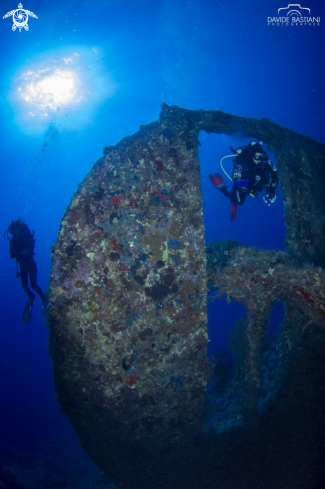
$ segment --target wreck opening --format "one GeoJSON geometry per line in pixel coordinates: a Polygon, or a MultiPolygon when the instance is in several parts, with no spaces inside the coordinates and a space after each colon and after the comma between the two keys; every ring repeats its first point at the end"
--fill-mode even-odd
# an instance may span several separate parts
{"type": "MultiPolygon", "coordinates": [[[[201,131],[199,135],[199,158],[201,174],[201,182],[206,242],[231,239],[238,241],[249,246],[253,246],[264,249],[274,249],[283,250],[286,231],[284,220],[284,205],[280,182],[276,190],[276,201],[269,207],[263,202],[264,190],[256,197],[247,197],[244,204],[238,207],[235,221],[230,222],[230,201],[213,187],[209,179],[208,174],[220,173],[229,189],[232,189],[232,182],[224,173],[219,161],[225,156],[232,155],[230,145],[234,148],[246,145],[254,139],[241,136],[237,134],[232,135],[211,133],[201,131]]],[[[234,158],[226,158],[223,162],[223,166],[226,172],[231,175],[234,158]]],[[[275,155],[263,144],[272,162],[276,163],[275,155]]]]}
{"type": "MultiPolygon", "coordinates": [[[[257,294],[262,276],[271,277],[273,269],[265,264],[266,269],[261,273],[256,271],[263,265],[265,258],[262,250],[283,250],[285,246],[286,226],[284,220],[285,209],[280,182],[276,190],[277,200],[269,207],[263,202],[264,190],[256,198],[248,197],[244,205],[238,207],[235,221],[230,221],[230,201],[211,184],[208,174],[220,173],[229,189],[233,188],[230,177],[234,166],[231,148],[248,145],[254,139],[241,136],[237,133],[231,135],[211,133],[201,131],[199,135],[199,154],[204,221],[208,263],[207,267],[208,275],[210,267],[215,267],[216,273],[222,275],[228,267],[236,267],[237,257],[240,261],[241,251],[250,246],[262,251],[254,267],[254,256],[249,258],[250,263],[246,270],[239,267],[237,275],[245,278],[243,292],[234,297],[235,280],[230,283],[226,295],[221,289],[211,288],[208,293],[208,322],[209,344],[208,353],[213,372],[207,385],[207,408],[206,427],[209,432],[224,432],[242,425],[243,398],[255,398],[255,408],[262,413],[272,400],[270,389],[274,393],[278,377],[279,356],[277,350],[281,338],[284,315],[284,303],[279,301],[271,301],[260,306],[260,312],[252,313],[259,300],[257,294]],[[255,387],[251,390],[244,378],[254,378],[255,387]],[[260,333],[256,335],[256,327],[260,329],[260,333]],[[247,296],[248,287],[251,297],[247,296]],[[221,165],[220,160],[225,157],[221,165]]],[[[275,157],[264,142],[263,146],[272,162],[276,165],[275,157]]]]}
{"type": "Polygon", "coordinates": [[[272,304],[272,308],[270,312],[267,331],[267,337],[271,337],[273,335],[277,334],[282,323],[283,323],[285,311],[285,306],[283,301],[279,301],[272,304]]]}
{"type": "Polygon", "coordinates": [[[230,337],[231,331],[237,321],[247,315],[246,307],[241,302],[231,301],[230,304],[225,295],[214,301],[217,290],[211,290],[208,294],[208,322],[209,342],[208,353],[209,357],[212,357],[217,349],[229,350],[231,338],[230,337]]]}
{"type": "MultiPolygon", "coordinates": [[[[252,139],[235,134],[231,135],[211,133],[201,131],[199,135],[199,156],[201,176],[201,182],[206,243],[215,242],[220,242],[220,252],[227,256],[230,251],[221,244],[228,240],[263,249],[272,249],[283,250],[286,230],[284,219],[284,204],[280,184],[276,190],[277,199],[269,208],[263,201],[264,190],[257,198],[248,197],[243,206],[238,206],[236,221],[230,222],[230,201],[214,188],[209,179],[208,174],[220,173],[223,177],[227,186],[231,189],[233,184],[227,175],[231,176],[234,159],[230,147],[235,148],[249,144],[252,139]],[[225,156],[230,156],[224,160],[221,167],[220,160],[225,156]]],[[[209,355],[213,355],[216,350],[220,348],[228,351],[231,331],[237,321],[248,313],[242,303],[231,301],[225,295],[214,301],[208,300],[209,355]]],[[[274,309],[279,310],[274,305],[270,319],[270,324],[274,325],[274,317],[278,316],[274,309]]],[[[274,154],[268,150],[264,144],[271,161],[276,164],[274,154]]],[[[208,294],[208,298],[215,295],[216,291],[212,291],[208,294]]]]}

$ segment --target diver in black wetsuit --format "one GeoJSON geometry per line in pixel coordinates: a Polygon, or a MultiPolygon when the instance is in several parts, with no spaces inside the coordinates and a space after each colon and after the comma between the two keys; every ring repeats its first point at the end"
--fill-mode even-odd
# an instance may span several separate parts
{"type": "Polygon", "coordinates": [[[221,175],[217,173],[209,176],[211,183],[231,201],[231,218],[232,222],[236,218],[237,205],[243,205],[248,194],[255,197],[265,188],[266,193],[262,200],[269,206],[277,199],[275,193],[278,182],[278,171],[269,158],[267,154],[264,150],[261,143],[253,141],[246,146],[239,147],[235,150],[230,148],[234,154],[233,170],[232,174],[233,188],[229,192],[221,175]]]}
{"type": "Polygon", "coordinates": [[[43,315],[45,315],[45,310],[47,306],[47,298],[43,293],[41,289],[37,284],[37,266],[33,257],[34,253],[35,240],[34,239],[34,231],[32,234],[23,219],[19,218],[15,221],[12,221],[4,235],[9,241],[9,253],[11,258],[16,260],[19,264],[20,272],[17,271],[16,276],[21,278],[22,287],[29,297],[24,309],[22,316],[22,320],[26,323],[30,322],[33,303],[36,295],[32,293],[28,285],[28,276],[32,287],[38,294],[42,301],[42,307],[43,315]],[[10,239],[6,234],[10,233],[13,237],[10,239]]]}

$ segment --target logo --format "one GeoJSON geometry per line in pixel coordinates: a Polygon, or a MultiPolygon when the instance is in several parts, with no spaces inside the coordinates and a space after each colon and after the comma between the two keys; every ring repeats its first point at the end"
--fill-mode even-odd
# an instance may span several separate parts
{"type": "Polygon", "coordinates": [[[268,17],[267,19],[268,25],[285,26],[301,26],[305,25],[311,26],[320,25],[320,17],[310,17],[310,9],[306,7],[302,7],[298,4],[290,4],[286,7],[278,8],[278,17],[268,17]]]}
{"type": "Polygon", "coordinates": [[[14,31],[18,28],[20,33],[22,28],[23,28],[27,31],[29,30],[28,21],[28,17],[30,16],[35,18],[38,19],[38,18],[33,12],[23,9],[23,6],[20,2],[17,9],[9,12],[3,16],[3,19],[7,18],[11,16],[12,16],[13,20],[12,30],[14,31]]]}

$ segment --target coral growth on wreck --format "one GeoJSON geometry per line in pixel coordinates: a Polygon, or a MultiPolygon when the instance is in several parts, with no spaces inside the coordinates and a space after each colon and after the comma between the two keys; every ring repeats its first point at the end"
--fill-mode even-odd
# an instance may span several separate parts
{"type": "Polygon", "coordinates": [[[283,301],[285,306],[285,312],[282,330],[282,349],[291,349],[298,337],[302,335],[307,327],[314,325],[325,328],[325,274],[323,269],[308,264],[300,265],[287,253],[280,251],[269,251],[248,247],[234,241],[210,243],[207,247],[207,279],[208,287],[217,290],[217,295],[221,296],[225,294],[229,303],[233,300],[245,304],[247,311],[247,317],[244,323],[244,337],[247,348],[247,353],[244,360],[245,366],[245,381],[248,394],[248,401],[252,403],[251,408],[257,408],[257,390],[260,386],[259,364],[260,360],[261,346],[266,336],[268,320],[272,305],[276,302],[283,301]]]}
{"type": "Polygon", "coordinates": [[[158,436],[162,445],[201,432],[208,370],[207,363],[206,263],[202,206],[196,132],[174,124],[154,123],[131,138],[127,138],[113,148],[104,148],[105,155],[94,166],[74,196],[64,216],[54,249],[50,293],[50,313],[49,322],[51,337],[50,349],[54,364],[56,387],[61,408],[67,413],[81,439],[88,440],[88,429],[105,437],[106,446],[118,453],[118,446],[131,441],[139,446],[155,444],[158,436]],[[81,423],[81,418],[87,418],[87,428],[81,423]]]}
{"type": "Polygon", "coordinates": [[[160,475],[152,472],[152,462],[169,467],[172,456],[181,456],[204,432],[205,393],[210,370],[207,358],[207,288],[217,288],[219,293],[247,305],[248,317],[242,326],[247,342],[243,396],[250,411],[256,410],[260,379],[258,362],[269,313],[273,302],[284,300],[285,306],[283,348],[291,349],[296,338],[312,325],[324,326],[324,271],[318,267],[325,265],[324,226],[325,205],[323,197],[325,146],[264,119],[258,120],[239,117],[219,111],[189,110],[163,105],[159,121],[140,127],[139,131],[114,146],[104,147],[104,156],[97,161],[76,192],[63,218],[54,247],[49,298],[50,355],[53,361],[57,398],[61,408],[68,416],[82,444],[97,465],[115,482],[124,487],[160,487],[160,475]],[[286,242],[288,253],[263,251],[228,243],[221,254],[212,243],[206,250],[198,157],[198,137],[201,130],[227,134],[237,133],[264,141],[276,157],[285,205],[287,231],[286,242]],[[146,484],[131,485],[133,471],[140,466],[146,484]],[[301,266],[302,262],[314,262],[316,266],[301,266]]]}

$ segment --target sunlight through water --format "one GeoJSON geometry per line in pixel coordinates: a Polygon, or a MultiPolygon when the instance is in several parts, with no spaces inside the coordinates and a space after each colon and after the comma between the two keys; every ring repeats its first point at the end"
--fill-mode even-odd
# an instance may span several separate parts
{"type": "Polygon", "coordinates": [[[76,84],[77,77],[72,72],[68,72],[61,70],[56,70],[52,73],[48,75],[47,70],[41,70],[41,72],[37,73],[30,71],[24,77],[28,84],[27,86],[18,88],[22,98],[27,102],[32,105],[39,111],[43,111],[45,113],[49,110],[59,110],[61,104],[66,104],[74,99],[77,95],[76,84]],[[31,80],[30,84],[27,80],[31,80]]]}
{"type": "Polygon", "coordinates": [[[50,122],[63,124],[64,129],[76,130],[90,123],[97,107],[104,101],[114,94],[115,86],[106,68],[102,63],[101,54],[98,49],[83,47],[75,48],[44,53],[26,63],[17,71],[16,75],[12,80],[9,100],[13,109],[16,122],[24,128],[28,122],[28,130],[42,129],[50,122]]]}

